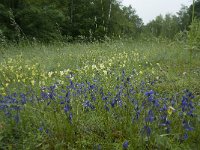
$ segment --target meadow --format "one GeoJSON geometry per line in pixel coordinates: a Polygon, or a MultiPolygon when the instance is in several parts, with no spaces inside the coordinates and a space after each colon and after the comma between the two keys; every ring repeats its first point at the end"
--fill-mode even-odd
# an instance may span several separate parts
{"type": "Polygon", "coordinates": [[[45,149],[94,150],[128,149],[132,150],[137,149],[171,149],[175,150],[184,149],[200,149],[200,125],[200,57],[199,52],[189,52],[184,43],[161,40],[139,41],[141,40],[118,40],[101,43],[96,42],[92,43],[57,43],[47,44],[37,43],[0,46],[0,149],[45,149]]]}

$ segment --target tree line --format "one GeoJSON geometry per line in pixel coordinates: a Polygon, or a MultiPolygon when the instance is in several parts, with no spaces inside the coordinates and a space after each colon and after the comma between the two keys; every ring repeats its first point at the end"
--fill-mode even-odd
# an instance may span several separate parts
{"type": "MultiPolygon", "coordinates": [[[[164,16],[160,15],[158,16],[153,20],[148,23],[143,29],[144,29],[143,31],[147,33],[156,37],[161,37],[165,38],[172,39],[179,33],[182,32],[186,32],[190,30],[190,26],[192,22],[192,17],[193,7],[192,3],[189,7],[185,6],[182,5],[181,9],[177,13],[176,15],[168,14],[167,14],[164,16]]],[[[195,19],[200,20],[200,0],[196,0],[194,4],[194,18],[197,18],[195,19]]]]}
{"type": "MultiPolygon", "coordinates": [[[[122,5],[119,1],[115,0],[0,0],[0,40],[17,41],[24,39],[43,41],[46,42],[54,40],[59,40],[61,39],[69,41],[80,39],[91,41],[96,40],[102,40],[106,37],[112,38],[117,37],[128,37],[137,38],[143,33],[157,37],[173,38],[178,33],[185,30],[189,30],[189,26],[191,23],[192,5],[188,7],[183,6],[181,10],[175,15],[158,16],[146,25],[144,25],[141,18],[137,14],[135,10],[130,6],[127,7],[122,5]]],[[[195,14],[196,18],[200,18],[200,0],[195,1],[195,14]]]]}
{"type": "Polygon", "coordinates": [[[121,5],[118,1],[114,0],[48,0],[0,0],[0,23],[1,21],[0,28],[2,33],[6,38],[10,40],[17,39],[21,37],[32,38],[41,40],[46,41],[58,38],[65,37],[69,39],[80,38],[87,38],[88,40],[97,39],[101,39],[106,36],[110,37],[117,36],[137,36],[139,32],[142,25],[142,21],[131,6],[127,7],[121,5]]]}

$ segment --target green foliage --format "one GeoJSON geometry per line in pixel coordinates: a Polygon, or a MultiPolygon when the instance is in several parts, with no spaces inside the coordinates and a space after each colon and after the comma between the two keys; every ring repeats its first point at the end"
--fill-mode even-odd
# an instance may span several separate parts
{"type": "Polygon", "coordinates": [[[194,19],[194,20],[190,26],[190,29],[188,33],[188,40],[189,50],[194,51],[192,50],[196,51],[194,50],[200,50],[200,20],[196,19],[194,19]]]}
{"type": "Polygon", "coordinates": [[[46,45],[39,43],[34,43],[31,45],[6,45],[4,58],[0,54],[0,84],[0,149],[98,149],[99,146],[103,149],[121,149],[125,140],[129,142],[128,149],[194,149],[199,146],[199,108],[198,102],[199,96],[199,55],[194,56],[191,65],[193,70],[190,72],[188,55],[189,51],[183,51],[184,46],[177,43],[169,44],[169,41],[162,41],[158,42],[130,41],[126,40],[101,43],[84,44],[86,43],[68,44],[59,43],[54,45],[46,45]],[[196,107],[193,111],[194,116],[190,116],[185,113],[181,114],[181,106],[184,96],[182,90],[187,88],[190,89],[196,98],[189,97],[191,108],[196,107]],[[166,104],[166,108],[162,111],[147,100],[145,93],[149,88],[157,92],[152,97],[160,101],[159,108],[166,104]],[[170,122],[170,132],[167,134],[165,126],[160,126],[160,119],[161,115],[167,115],[167,118],[170,122]],[[115,107],[111,107],[111,100],[115,98],[115,94],[120,96],[122,103],[121,107],[119,102],[115,107]],[[195,129],[191,131],[185,130],[183,124],[183,119],[188,119],[190,124],[195,129]],[[148,122],[145,121],[150,109],[154,110],[154,122],[148,122]],[[143,129],[144,125],[151,127],[151,137],[146,136],[143,129]],[[165,109],[172,105],[171,100],[175,101],[174,111],[170,113],[165,109]],[[95,109],[86,108],[84,101],[90,101],[95,107],[95,109]],[[45,94],[51,94],[51,89],[53,89],[55,95],[46,99],[40,95],[45,94]],[[140,109],[140,117],[136,120],[135,112],[141,105],[145,109],[140,109]],[[73,87],[74,85],[77,90],[80,85],[80,94],[76,93],[73,87]],[[188,133],[188,139],[184,141],[183,137],[184,133],[188,133]],[[70,92],[70,102],[68,103],[68,92],[70,92]],[[109,112],[105,108],[105,103],[109,107],[109,112]],[[73,115],[71,121],[69,118],[71,114],[73,115]],[[138,103],[133,103],[134,100],[138,100],[138,103]],[[191,79],[189,83],[188,79],[189,75],[191,79]],[[69,107],[65,106],[69,103],[69,107]],[[116,94],[121,91],[121,94],[116,94]],[[20,53],[22,54],[16,57],[20,53]]]}
{"type": "Polygon", "coordinates": [[[133,37],[138,36],[142,23],[141,19],[137,16],[135,10],[130,7],[123,7],[115,0],[99,0],[95,1],[89,0],[67,0],[51,1],[47,0],[37,1],[30,1],[26,0],[22,1],[15,1],[11,0],[7,3],[2,0],[0,3],[0,7],[2,11],[0,13],[0,22],[2,22],[0,27],[5,37],[9,40],[18,41],[22,39],[28,39],[30,40],[35,39],[41,41],[50,41],[54,40],[63,39],[70,37],[74,39],[83,39],[79,37],[83,37],[85,39],[90,41],[94,40],[103,39],[106,37],[116,37],[126,35],[133,37]]]}
{"type": "MultiPolygon", "coordinates": [[[[190,5],[190,7],[182,6],[179,12],[175,15],[168,14],[163,17],[162,15],[158,16],[153,20],[148,23],[144,28],[144,33],[150,36],[153,36],[159,38],[164,38],[171,39],[173,40],[178,38],[179,40],[182,39],[185,41],[185,38],[188,37],[184,34],[192,28],[189,26],[195,26],[193,25],[192,24],[192,13],[197,20],[199,20],[200,16],[199,12],[200,8],[200,1],[198,0],[194,2],[194,8],[193,5],[190,5]],[[193,7],[194,9],[194,14],[193,12],[193,7]]],[[[198,32],[196,29],[195,30],[198,32]]],[[[189,31],[192,32],[194,31],[189,31]]]]}
{"type": "Polygon", "coordinates": [[[190,6],[188,10],[188,11],[190,18],[190,24],[191,24],[194,18],[199,19],[200,19],[200,0],[194,0],[194,8],[193,5],[190,6]]]}
{"type": "Polygon", "coordinates": [[[179,18],[177,16],[168,14],[167,15],[166,14],[164,18],[162,15],[155,17],[157,18],[146,25],[145,29],[147,33],[151,34],[156,37],[160,37],[169,39],[173,39],[178,32],[180,32],[179,22],[179,18]]]}

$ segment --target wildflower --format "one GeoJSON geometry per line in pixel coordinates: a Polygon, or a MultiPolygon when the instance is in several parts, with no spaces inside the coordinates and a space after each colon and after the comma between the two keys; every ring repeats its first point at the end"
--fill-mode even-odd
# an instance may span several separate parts
{"type": "Polygon", "coordinates": [[[39,130],[41,132],[44,130],[43,127],[40,127],[39,130]]]}
{"type": "Polygon", "coordinates": [[[64,75],[64,71],[60,71],[60,76],[63,76],[64,75]]]}
{"type": "Polygon", "coordinates": [[[186,132],[183,136],[183,139],[186,140],[188,139],[188,134],[186,132]]]}
{"type": "Polygon", "coordinates": [[[7,83],[5,85],[7,88],[9,84],[7,83]]]}
{"type": "Polygon", "coordinates": [[[19,65],[18,70],[22,70],[22,66],[20,66],[19,65]]]}
{"type": "Polygon", "coordinates": [[[107,71],[105,70],[103,70],[104,75],[107,75],[107,71]]]}
{"type": "Polygon", "coordinates": [[[10,70],[12,71],[14,67],[12,66],[10,66],[10,70]]]}
{"type": "Polygon", "coordinates": [[[148,115],[145,120],[147,122],[153,122],[154,118],[154,115],[152,110],[151,109],[148,113],[148,115]]]}
{"type": "Polygon", "coordinates": [[[83,106],[87,109],[88,108],[95,109],[95,108],[91,103],[90,101],[86,100],[83,104],[83,106]]]}
{"type": "Polygon", "coordinates": [[[149,91],[144,94],[148,97],[148,101],[152,102],[154,98],[154,91],[152,90],[149,91]]]}
{"type": "Polygon", "coordinates": [[[128,147],[129,142],[126,140],[123,144],[123,149],[127,149],[128,147]]]}
{"type": "Polygon", "coordinates": [[[170,116],[173,112],[174,111],[176,110],[171,106],[169,106],[167,111],[170,116]]]}
{"type": "Polygon", "coordinates": [[[151,133],[151,128],[148,126],[144,126],[143,131],[146,132],[147,136],[149,137],[151,133]]]}
{"type": "Polygon", "coordinates": [[[64,71],[63,71],[66,76],[70,71],[69,69],[66,70],[65,68],[64,71]]]}
{"type": "Polygon", "coordinates": [[[154,100],[152,101],[154,105],[154,106],[159,107],[160,103],[159,105],[159,100],[154,100]]]}
{"type": "Polygon", "coordinates": [[[98,68],[97,67],[96,65],[92,65],[92,68],[93,70],[98,68]]]}
{"type": "Polygon", "coordinates": [[[87,69],[89,68],[87,64],[85,67],[84,65],[84,70],[89,70],[87,69]]]}
{"type": "Polygon", "coordinates": [[[154,91],[152,90],[149,91],[144,94],[147,96],[149,96],[154,94],[154,91]]]}
{"type": "Polygon", "coordinates": [[[104,64],[100,64],[100,68],[103,69],[105,68],[104,64]]]}
{"type": "Polygon", "coordinates": [[[190,126],[188,121],[184,120],[183,123],[183,128],[184,126],[185,130],[190,131],[192,131],[194,128],[190,126]]]}
{"type": "Polygon", "coordinates": [[[65,113],[69,112],[70,110],[70,106],[69,105],[65,105],[64,109],[65,113]]]}
{"type": "Polygon", "coordinates": [[[106,105],[104,105],[105,110],[108,111],[110,110],[108,106],[106,105]]]}
{"type": "Polygon", "coordinates": [[[48,72],[49,79],[53,74],[53,72],[48,72]]]}
{"type": "Polygon", "coordinates": [[[35,81],[34,80],[31,80],[31,83],[34,87],[35,81]]]}
{"type": "Polygon", "coordinates": [[[32,75],[35,76],[36,74],[34,70],[32,70],[32,75]]]}
{"type": "Polygon", "coordinates": [[[161,107],[160,111],[164,111],[168,110],[166,104],[164,104],[162,108],[161,107]]]}

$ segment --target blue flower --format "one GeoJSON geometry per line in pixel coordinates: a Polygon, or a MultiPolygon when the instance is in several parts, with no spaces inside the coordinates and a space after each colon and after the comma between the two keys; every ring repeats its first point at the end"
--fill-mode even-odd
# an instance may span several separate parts
{"type": "Polygon", "coordinates": [[[45,129],[42,127],[40,127],[39,130],[41,132],[45,129]]]}
{"type": "Polygon", "coordinates": [[[114,107],[117,102],[114,98],[111,103],[111,106],[114,107]]]}
{"type": "Polygon", "coordinates": [[[160,103],[159,105],[159,100],[154,100],[153,103],[155,107],[159,107],[160,103]]]}
{"type": "Polygon", "coordinates": [[[151,135],[151,128],[148,126],[144,126],[143,129],[144,133],[146,133],[148,137],[151,135]]]}
{"type": "Polygon", "coordinates": [[[64,109],[65,113],[66,113],[70,111],[70,107],[67,103],[67,105],[65,105],[64,109]]]}
{"type": "Polygon", "coordinates": [[[145,93],[146,96],[150,96],[154,94],[154,91],[152,90],[149,91],[145,93]]]}
{"type": "Polygon", "coordinates": [[[192,131],[194,128],[190,126],[188,121],[184,120],[183,123],[183,128],[184,126],[185,130],[190,131],[192,131]]]}
{"type": "Polygon", "coordinates": [[[154,115],[152,110],[151,109],[148,113],[148,115],[145,119],[146,122],[153,122],[154,120],[154,115]]]}
{"type": "Polygon", "coordinates": [[[130,143],[126,140],[123,144],[123,149],[127,149],[129,144],[130,143]]]}
{"type": "Polygon", "coordinates": [[[167,107],[165,103],[162,108],[161,107],[160,111],[167,111],[168,108],[167,107]]]}
{"type": "Polygon", "coordinates": [[[84,101],[83,105],[86,109],[91,108],[92,110],[96,108],[91,104],[91,102],[87,100],[85,101],[84,101]]]}
{"type": "Polygon", "coordinates": [[[104,106],[105,110],[109,111],[110,110],[109,107],[105,104],[104,106]]]}
{"type": "Polygon", "coordinates": [[[186,140],[188,139],[188,134],[186,132],[183,136],[183,139],[186,140]]]}

